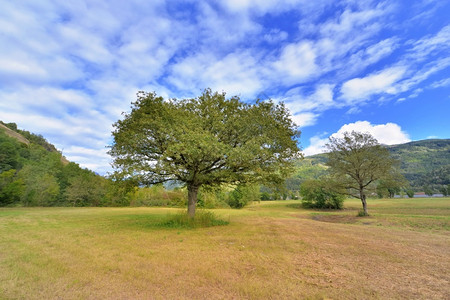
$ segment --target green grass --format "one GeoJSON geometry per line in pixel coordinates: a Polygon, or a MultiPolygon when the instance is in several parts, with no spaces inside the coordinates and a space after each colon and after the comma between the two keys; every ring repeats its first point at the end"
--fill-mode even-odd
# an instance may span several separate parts
{"type": "Polygon", "coordinates": [[[255,299],[314,299],[337,298],[378,299],[414,298],[443,299],[450,297],[450,257],[449,198],[421,199],[368,199],[370,217],[355,217],[361,205],[357,200],[347,200],[343,211],[302,210],[298,201],[275,201],[256,203],[242,210],[220,209],[199,211],[198,219],[192,225],[179,208],[0,208],[0,299],[227,299],[232,298],[255,299]]]}

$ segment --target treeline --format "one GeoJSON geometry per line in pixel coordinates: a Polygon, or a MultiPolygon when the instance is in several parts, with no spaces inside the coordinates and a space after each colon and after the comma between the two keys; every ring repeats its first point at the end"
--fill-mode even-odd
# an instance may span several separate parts
{"type": "MultiPolygon", "coordinates": [[[[101,176],[72,162],[67,161],[57,149],[42,136],[18,129],[16,123],[0,123],[11,130],[7,132],[5,128],[0,128],[0,206],[159,206],[186,207],[187,192],[184,187],[156,185],[149,187],[137,187],[130,182],[116,181],[111,178],[101,176]],[[18,135],[12,137],[11,131],[18,135]]],[[[407,195],[411,197],[418,191],[423,191],[427,194],[440,193],[446,196],[450,194],[450,166],[442,154],[440,148],[449,149],[449,139],[444,141],[416,142],[408,146],[402,145],[389,147],[390,152],[402,162],[399,169],[409,181],[400,183],[396,182],[380,181],[371,193],[372,197],[392,197],[396,195],[407,195]],[[428,160],[436,161],[433,155],[441,159],[441,166],[431,170],[419,165],[416,158],[424,153],[429,154],[428,160]],[[416,177],[412,176],[412,163],[421,171],[416,177]]],[[[294,174],[286,180],[284,186],[270,187],[257,185],[243,186],[229,186],[213,189],[200,189],[198,197],[198,206],[207,208],[226,207],[241,208],[253,201],[292,199],[300,199],[302,195],[301,190],[302,185],[317,194],[326,195],[327,190],[316,181],[328,174],[325,155],[316,155],[297,162],[294,174]]]]}

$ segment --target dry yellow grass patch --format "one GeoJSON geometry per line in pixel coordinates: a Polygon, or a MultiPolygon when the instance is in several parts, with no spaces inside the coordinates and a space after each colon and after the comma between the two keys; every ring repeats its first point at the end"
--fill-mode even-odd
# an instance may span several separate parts
{"type": "Polygon", "coordinates": [[[61,208],[55,209],[0,209],[0,298],[7,299],[301,299],[305,298],[316,299],[413,299],[450,299],[450,257],[449,252],[450,238],[446,230],[423,231],[387,226],[323,222],[298,216],[309,216],[310,212],[286,207],[287,201],[257,205],[241,211],[219,210],[215,212],[231,220],[231,225],[190,230],[159,228],[155,225],[171,209],[127,208],[118,209],[104,208],[82,209],[61,208]]]}

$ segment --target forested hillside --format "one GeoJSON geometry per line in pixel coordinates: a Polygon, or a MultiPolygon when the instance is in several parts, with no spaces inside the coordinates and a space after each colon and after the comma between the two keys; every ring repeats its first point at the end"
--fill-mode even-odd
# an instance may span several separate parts
{"type": "Polygon", "coordinates": [[[429,188],[438,193],[443,185],[450,185],[450,139],[432,139],[428,140],[417,141],[388,147],[393,157],[397,158],[401,163],[400,170],[405,177],[416,190],[423,190],[429,188]]]}
{"type": "Polygon", "coordinates": [[[130,203],[123,203],[113,184],[107,179],[87,169],[83,169],[77,164],[66,160],[56,148],[43,137],[17,128],[15,123],[0,123],[0,206],[12,205],[35,206],[88,206],[111,205],[126,205],[130,203]]]}

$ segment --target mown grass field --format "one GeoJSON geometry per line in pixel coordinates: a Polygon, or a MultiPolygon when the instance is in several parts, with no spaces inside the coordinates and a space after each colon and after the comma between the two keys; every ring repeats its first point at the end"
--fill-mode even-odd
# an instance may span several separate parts
{"type": "Polygon", "coordinates": [[[361,205],[357,200],[345,201],[346,209],[338,212],[305,210],[298,207],[299,201],[280,201],[256,203],[241,210],[213,210],[219,217],[230,222],[229,225],[195,229],[167,228],[161,225],[168,215],[177,213],[178,209],[151,208],[0,208],[0,299],[7,299],[432,299],[450,299],[450,198],[369,200],[369,218],[355,217],[361,205]]]}

